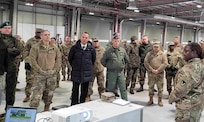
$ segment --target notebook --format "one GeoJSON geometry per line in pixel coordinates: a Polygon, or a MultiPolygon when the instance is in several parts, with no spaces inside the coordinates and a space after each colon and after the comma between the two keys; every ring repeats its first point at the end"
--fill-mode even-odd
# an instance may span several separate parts
{"type": "Polygon", "coordinates": [[[37,111],[37,109],[35,108],[31,108],[19,107],[15,107],[11,106],[7,108],[5,119],[5,122],[35,122],[37,111]]]}

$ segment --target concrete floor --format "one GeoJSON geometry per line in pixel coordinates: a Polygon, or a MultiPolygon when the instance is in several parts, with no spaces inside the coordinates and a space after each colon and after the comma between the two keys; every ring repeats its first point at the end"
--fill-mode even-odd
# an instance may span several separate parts
{"type": "MultiPolygon", "coordinates": [[[[133,103],[138,104],[144,106],[143,113],[143,122],[172,122],[174,121],[175,111],[175,104],[168,104],[167,94],[168,94],[166,90],[166,86],[164,85],[163,101],[164,105],[163,107],[159,107],[157,104],[157,93],[155,93],[154,100],[154,105],[150,106],[146,106],[146,102],[149,100],[148,95],[147,84],[145,84],[145,88],[144,92],[137,93],[136,91],[134,95],[129,94],[129,91],[128,94],[128,99],[133,103]]],[[[72,85],[73,84],[69,81],[60,81],[60,88],[57,88],[54,94],[53,101],[53,103],[51,104],[51,108],[52,106],[65,105],[70,105],[70,97],[72,85]]],[[[17,79],[21,82],[18,84],[17,83],[17,88],[21,89],[21,90],[16,92],[16,100],[14,106],[20,106],[29,107],[29,101],[28,103],[24,103],[22,102],[25,96],[24,92],[25,82],[25,75],[24,64],[22,61],[20,68],[19,78],[17,79]]],[[[95,82],[94,87],[94,93],[91,97],[92,101],[93,100],[99,99],[99,98],[97,90],[97,86],[95,82]]],[[[5,112],[4,109],[5,105],[5,101],[4,100],[0,106],[0,114],[5,112]]],[[[38,109],[39,112],[43,111],[44,104],[42,101],[38,109]]],[[[204,111],[201,118],[201,122],[204,122],[204,111]]],[[[137,83],[136,88],[136,90],[139,86],[137,83]]]]}

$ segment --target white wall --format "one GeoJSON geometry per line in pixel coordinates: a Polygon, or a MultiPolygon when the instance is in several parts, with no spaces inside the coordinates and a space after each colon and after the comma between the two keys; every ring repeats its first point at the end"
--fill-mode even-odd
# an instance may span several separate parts
{"type": "MultiPolygon", "coordinates": [[[[54,35],[55,31],[55,27],[51,25],[40,25],[40,24],[38,25],[34,24],[18,23],[17,28],[18,28],[17,31],[18,35],[21,35],[23,40],[26,41],[30,38],[34,36],[35,34],[35,28],[40,28],[50,31],[51,38],[52,37],[56,37],[55,33],[54,35]]],[[[64,37],[64,26],[57,26],[57,33],[60,34],[60,39],[61,37],[63,41],[64,37]]]]}

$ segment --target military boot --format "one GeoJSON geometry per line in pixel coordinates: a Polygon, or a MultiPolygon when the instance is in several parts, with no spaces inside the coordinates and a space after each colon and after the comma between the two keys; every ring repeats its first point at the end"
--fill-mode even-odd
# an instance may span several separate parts
{"type": "Polygon", "coordinates": [[[44,107],[44,111],[49,111],[50,105],[45,105],[44,107]]]}
{"type": "Polygon", "coordinates": [[[55,88],[59,88],[59,81],[57,81],[55,88]]]}
{"type": "Polygon", "coordinates": [[[163,107],[162,98],[160,96],[158,99],[158,105],[161,107],[163,107]]]}
{"type": "Polygon", "coordinates": [[[64,75],[62,81],[65,81],[66,79],[64,75]]]}
{"type": "Polygon", "coordinates": [[[133,89],[130,89],[130,94],[134,94],[134,93],[133,89]]]}
{"type": "Polygon", "coordinates": [[[153,96],[151,96],[150,95],[149,100],[147,103],[148,106],[153,104],[153,96]]]}
{"type": "Polygon", "coordinates": [[[67,81],[70,81],[71,80],[69,75],[68,74],[67,81]]]}
{"type": "Polygon", "coordinates": [[[26,96],[23,101],[24,102],[28,102],[30,100],[30,96],[26,96]]]}
{"type": "Polygon", "coordinates": [[[143,86],[142,86],[136,91],[139,92],[143,91],[143,86]]]}
{"type": "Polygon", "coordinates": [[[85,102],[87,102],[91,101],[91,99],[89,95],[88,95],[85,100],[85,102]]]}

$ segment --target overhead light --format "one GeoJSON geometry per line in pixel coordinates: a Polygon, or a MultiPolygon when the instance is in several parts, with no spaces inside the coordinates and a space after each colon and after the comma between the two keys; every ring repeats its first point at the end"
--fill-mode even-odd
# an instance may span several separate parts
{"type": "Polygon", "coordinates": [[[94,15],[94,13],[93,12],[89,12],[89,15],[94,15]]]}
{"type": "Polygon", "coordinates": [[[136,1],[134,0],[129,0],[129,3],[127,8],[125,9],[132,10],[138,10],[138,8],[136,6],[136,1]]]}
{"type": "Polygon", "coordinates": [[[135,9],[134,12],[138,13],[141,12],[137,9],[135,9]]]}
{"type": "Polygon", "coordinates": [[[33,6],[33,3],[25,3],[25,5],[29,6],[33,6]]]}
{"type": "Polygon", "coordinates": [[[133,18],[129,18],[130,22],[131,21],[135,20],[133,18]]]}
{"type": "Polygon", "coordinates": [[[199,8],[202,8],[202,5],[198,5],[195,7],[199,8]]]}
{"type": "Polygon", "coordinates": [[[105,19],[104,18],[100,18],[100,20],[104,21],[105,19]]]}
{"type": "Polygon", "coordinates": [[[160,22],[156,22],[157,25],[160,25],[160,22]]]}

